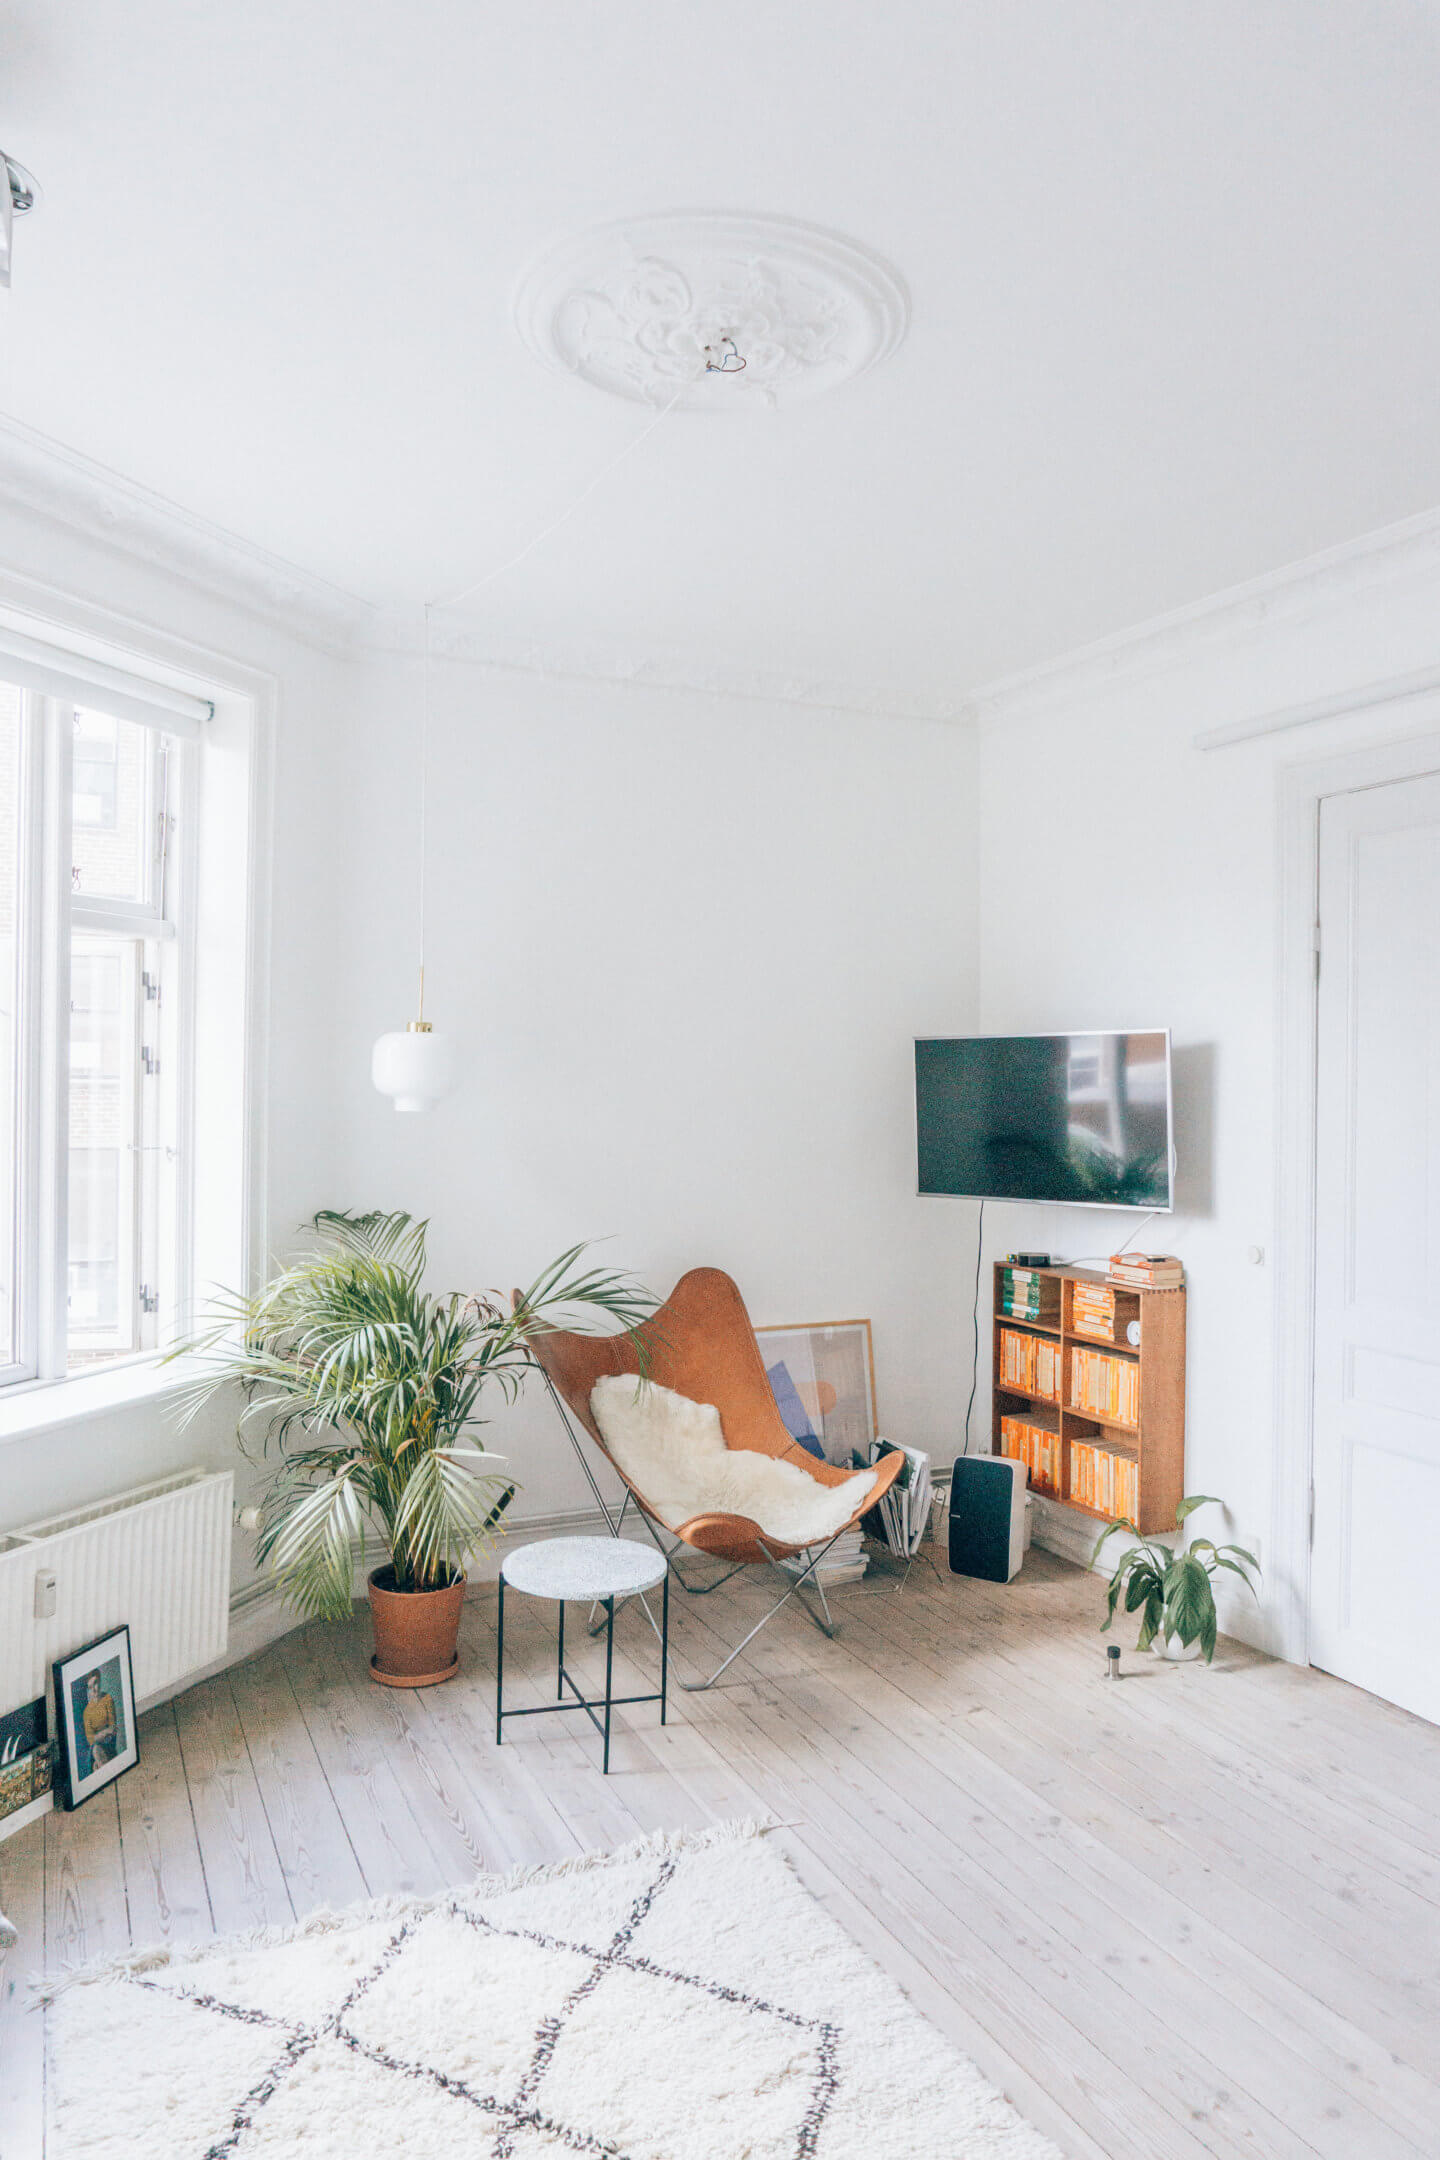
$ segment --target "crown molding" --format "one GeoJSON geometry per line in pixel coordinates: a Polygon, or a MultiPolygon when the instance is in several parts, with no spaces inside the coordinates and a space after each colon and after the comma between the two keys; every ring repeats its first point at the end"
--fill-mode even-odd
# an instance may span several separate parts
{"type": "MultiPolygon", "coordinates": [[[[431,658],[472,667],[478,671],[613,687],[788,705],[803,709],[951,725],[968,721],[966,701],[937,688],[908,689],[865,683],[798,670],[752,666],[731,658],[672,647],[501,635],[471,627],[446,628],[442,619],[432,618],[431,658]]],[[[419,657],[422,635],[417,621],[392,612],[382,618],[371,647],[398,657],[419,657]]]]}
{"type": "MultiPolygon", "coordinates": [[[[936,685],[901,688],[790,668],[755,667],[732,656],[604,640],[558,640],[433,624],[434,655],[492,673],[773,704],[863,717],[993,727],[1036,718],[1072,699],[1101,694],[1190,663],[1274,625],[1300,623],[1408,577],[1440,574],[1440,508],[1403,520],[964,693],[936,685]]],[[[419,616],[376,607],[6,416],[0,416],[0,498],[90,541],[105,545],[339,656],[419,654],[419,616]]]]}
{"type": "MultiPolygon", "coordinates": [[[[490,632],[434,624],[432,650],[436,656],[495,672],[783,704],[868,717],[994,727],[1040,716],[1076,697],[1100,694],[1195,662],[1272,626],[1302,623],[1407,578],[1430,575],[1440,579],[1440,508],[1389,525],[965,693],[935,686],[901,689],[790,670],[756,668],[729,657],[663,647],[632,648],[611,643],[499,637],[490,632]]],[[[410,624],[391,618],[386,639],[392,650],[418,652],[418,633],[410,624]]]]}
{"type": "MultiPolygon", "coordinates": [[[[0,416],[0,498],[89,541],[101,543],[342,657],[367,654],[418,655],[420,648],[419,614],[380,608],[300,568],[6,416],[0,416]]],[[[756,668],[731,659],[668,648],[634,648],[601,641],[567,643],[495,634],[435,623],[432,648],[436,656],[492,671],[593,684],[727,697],[867,716],[951,722],[965,717],[959,700],[939,689],[915,691],[828,678],[808,671],[756,668]]]]}
{"type": "Polygon", "coordinates": [[[1429,697],[1440,690],[1440,664],[1405,674],[1355,683],[1329,696],[1301,704],[1269,709],[1234,723],[1214,727],[1196,733],[1192,739],[1195,749],[1209,752],[1361,712],[1369,712],[1380,706],[1429,697]]]}
{"type": "Polygon", "coordinates": [[[6,416],[0,416],[0,498],[86,539],[100,543],[234,605],[331,652],[351,653],[367,634],[376,612],[372,605],[6,416]]]}
{"type": "Polygon", "coordinates": [[[1188,664],[1273,626],[1300,624],[1408,577],[1440,574],[1440,509],[1435,509],[1371,532],[1086,645],[1031,668],[977,687],[963,702],[964,713],[986,729],[1038,717],[1075,698],[1094,696],[1188,664]]]}

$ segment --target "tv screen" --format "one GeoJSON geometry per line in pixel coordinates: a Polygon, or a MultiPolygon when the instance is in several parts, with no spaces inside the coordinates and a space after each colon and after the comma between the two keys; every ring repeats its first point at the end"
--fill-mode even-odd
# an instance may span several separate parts
{"type": "Polygon", "coordinates": [[[915,1048],[919,1193],[1157,1210],[1172,1207],[1170,1038],[1167,1030],[1145,1032],[916,1040],[915,1048]]]}

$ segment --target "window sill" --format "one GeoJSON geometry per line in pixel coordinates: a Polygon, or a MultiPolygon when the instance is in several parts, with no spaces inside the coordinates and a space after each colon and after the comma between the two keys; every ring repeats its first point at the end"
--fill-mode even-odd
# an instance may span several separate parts
{"type": "Polygon", "coordinates": [[[61,1426],[143,1403],[157,1402],[178,1392],[188,1381],[182,1365],[166,1365],[156,1356],[134,1360],[120,1368],[51,1381],[20,1383],[0,1394],[0,1446],[29,1438],[61,1426]]]}

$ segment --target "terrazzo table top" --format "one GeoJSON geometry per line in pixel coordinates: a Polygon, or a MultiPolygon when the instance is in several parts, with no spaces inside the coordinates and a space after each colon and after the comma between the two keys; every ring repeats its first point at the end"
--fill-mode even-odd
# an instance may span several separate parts
{"type": "Polygon", "coordinates": [[[548,1538],[506,1554],[500,1571],[507,1586],[530,1595],[557,1600],[593,1600],[636,1593],[658,1585],[667,1573],[667,1560],[655,1547],[634,1541],[599,1536],[548,1538]]]}

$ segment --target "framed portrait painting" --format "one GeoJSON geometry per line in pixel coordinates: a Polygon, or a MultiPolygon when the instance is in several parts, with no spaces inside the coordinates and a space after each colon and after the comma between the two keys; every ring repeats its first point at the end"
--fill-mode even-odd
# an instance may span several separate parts
{"type": "Polygon", "coordinates": [[[124,1624],[53,1664],[58,1761],[55,1788],[58,1804],[69,1810],[81,1805],[139,1761],[129,1628],[124,1624]]]}
{"type": "Polygon", "coordinates": [[[857,1459],[868,1464],[876,1429],[876,1403],[870,1321],[864,1319],[802,1326],[758,1328],[755,1332],[777,1407],[791,1436],[818,1457],[848,1469],[857,1459]]]}

